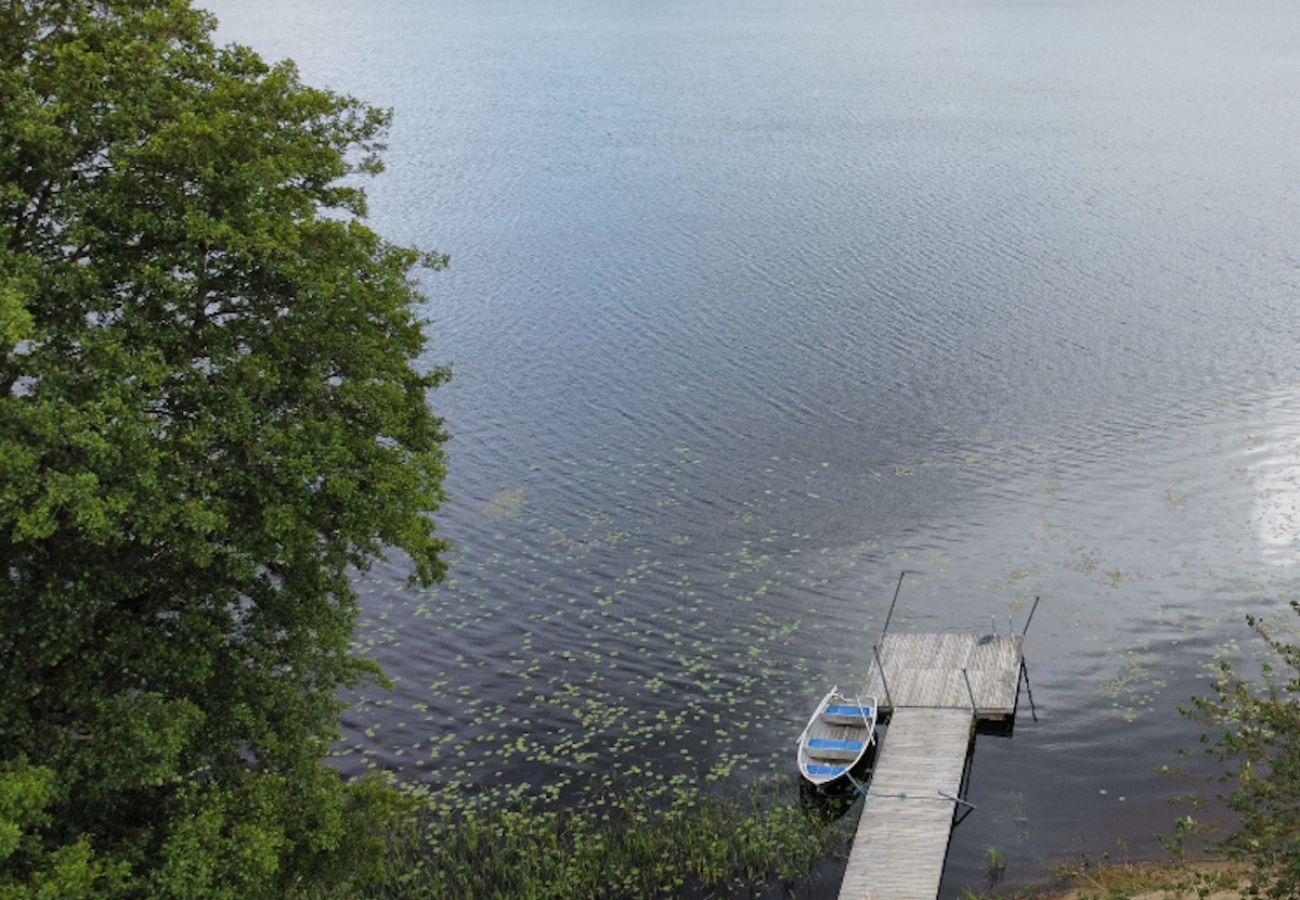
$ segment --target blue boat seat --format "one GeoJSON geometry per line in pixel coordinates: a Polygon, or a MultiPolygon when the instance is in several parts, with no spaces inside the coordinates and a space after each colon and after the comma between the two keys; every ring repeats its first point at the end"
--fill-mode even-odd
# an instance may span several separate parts
{"type": "Polygon", "coordinates": [[[862,753],[866,745],[861,741],[854,740],[819,738],[808,738],[805,745],[807,755],[826,761],[844,761],[851,762],[857,759],[862,753]]]}
{"type": "Polygon", "coordinates": [[[863,743],[859,741],[826,739],[820,738],[810,738],[807,742],[808,748],[816,750],[828,750],[851,751],[855,754],[863,748],[863,743]]]}
{"type": "Polygon", "coordinates": [[[849,716],[860,719],[865,715],[868,719],[872,714],[872,707],[861,707],[853,705],[828,705],[824,711],[824,715],[837,716],[849,716]]]}
{"type": "Polygon", "coordinates": [[[824,709],[821,715],[821,719],[829,724],[842,725],[865,725],[865,720],[872,719],[873,709],[869,706],[861,706],[854,704],[831,704],[824,709]]]}
{"type": "Polygon", "coordinates": [[[849,767],[845,766],[841,766],[818,764],[808,764],[807,769],[808,773],[812,775],[823,776],[835,776],[843,773],[849,767]]]}

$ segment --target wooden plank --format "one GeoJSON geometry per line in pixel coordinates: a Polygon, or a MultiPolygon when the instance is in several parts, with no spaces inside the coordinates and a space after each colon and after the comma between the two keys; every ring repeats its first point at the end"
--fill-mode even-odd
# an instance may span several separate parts
{"type": "Polygon", "coordinates": [[[932,900],[937,896],[954,816],[954,802],[939,796],[939,790],[957,797],[973,730],[970,710],[901,708],[895,711],[876,764],[839,895],[840,900],[932,900]]]}
{"type": "Polygon", "coordinates": [[[974,693],[977,716],[1000,719],[1015,712],[1024,638],[1018,635],[922,634],[891,633],[886,636],[879,650],[885,676],[882,681],[880,667],[872,661],[865,693],[877,695],[883,708],[925,707],[932,708],[969,708],[974,693]],[[964,668],[970,677],[970,690],[962,674],[964,668]]]}

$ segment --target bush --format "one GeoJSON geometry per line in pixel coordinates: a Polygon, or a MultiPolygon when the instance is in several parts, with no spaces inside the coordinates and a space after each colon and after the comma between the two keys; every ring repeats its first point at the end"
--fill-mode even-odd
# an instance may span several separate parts
{"type": "MultiPolygon", "coordinates": [[[[1231,810],[1240,816],[1240,824],[1220,846],[1231,858],[1248,861],[1253,867],[1252,891],[1274,898],[1300,897],[1300,645],[1288,642],[1253,616],[1248,623],[1273,652],[1274,660],[1265,664],[1261,685],[1238,676],[1227,662],[1222,662],[1213,698],[1197,698],[1185,713],[1212,727],[1201,739],[1205,752],[1221,764],[1220,782],[1230,786],[1223,796],[1231,810]]],[[[1292,609],[1300,616],[1300,601],[1292,601],[1292,609]]]]}

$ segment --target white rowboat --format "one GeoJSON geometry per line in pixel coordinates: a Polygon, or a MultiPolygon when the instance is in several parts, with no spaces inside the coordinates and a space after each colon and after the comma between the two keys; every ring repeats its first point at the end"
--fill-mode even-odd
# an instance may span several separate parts
{"type": "Polygon", "coordinates": [[[877,702],[874,696],[846,697],[835,686],[821,701],[798,740],[798,764],[802,776],[814,785],[826,785],[845,777],[860,760],[875,740],[877,702]]]}

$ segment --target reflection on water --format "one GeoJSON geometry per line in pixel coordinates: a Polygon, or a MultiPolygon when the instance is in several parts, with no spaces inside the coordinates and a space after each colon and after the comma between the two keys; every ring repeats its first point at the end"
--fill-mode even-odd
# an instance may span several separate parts
{"type": "Polygon", "coordinates": [[[1297,418],[1297,406],[1293,397],[1287,397],[1271,409],[1266,429],[1259,435],[1250,435],[1248,439],[1251,452],[1243,467],[1247,477],[1254,482],[1256,536],[1266,561],[1276,566],[1291,567],[1300,559],[1300,475],[1300,422],[1297,418]]]}
{"type": "Polygon", "coordinates": [[[710,4],[601,2],[215,0],[224,35],[299,61],[306,77],[395,108],[389,170],[371,190],[375,223],[386,235],[451,252],[453,268],[429,282],[433,361],[452,363],[456,380],[431,399],[455,436],[441,528],[458,544],[449,581],[432,592],[408,592],[399,560],[366,576],[366,646],[398,680],[393,693],[366,697],[346,716],[340,765],[385,767],[443,797],[489,799],[496,788],[563,799],[580,785],[724,784],[791,767],[793,739],[828,684],[860,680],[900,568],[912,570],[891,629],[982,629],[1043,599],[1028,642],[1039,721],[1021,716],[1013,739],[980,738],[969,790],[978,810],[954,833],[943,896],[983,884],[987,846],[1000,848],[1011,882],[1076,851],[1149,853],[1176,813],[1164,801],[1188,787],[1153,772],[1196,736],[1174,707],[1207,687],[1207,665],[1255,653],[1241,620],[1295,596],[1300,306],[1296,305],[1296,60],[1300,23],[1289,3],[912,0],[723,0],[710,4]]]}

